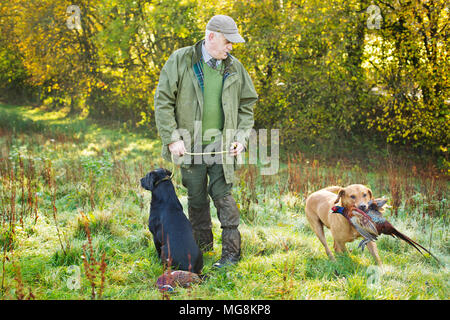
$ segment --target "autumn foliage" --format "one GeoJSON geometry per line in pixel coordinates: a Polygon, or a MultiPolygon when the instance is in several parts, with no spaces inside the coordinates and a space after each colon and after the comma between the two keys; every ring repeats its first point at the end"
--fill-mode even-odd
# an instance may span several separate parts
{"type": "Polygon", "coordinates": [[[175,49],[192,44],[203,37],[203,31],[208,20],[213,14],[226,14],[234,17],[247,43],[234,46],[233,54],[242,61],[251,75],[260,98],[255,108],[256,127],[279,128],[285,146],[352,137],[377,136],[392,144],[402,144],[439,155],[444,162],[448,161],[449,127],[449,107],[448,7],[444,0],[377,1],[309,0],[216,1],[190,0],[179,1],[117,0],[80,0],[75,3],[64,0],[45,0],[39,1],[17,0],[0,2],[0,94],[5,99],[27,98],[31,101],[53,107],[66,107],[75,113],[84,113],[94,117],[126,120],[135,125],[153,126],[153,96],[161,67],[175,49]],[[80,27],[73,27],[75,11],[67,9],[74,4],[79,7],[80,27]]]}

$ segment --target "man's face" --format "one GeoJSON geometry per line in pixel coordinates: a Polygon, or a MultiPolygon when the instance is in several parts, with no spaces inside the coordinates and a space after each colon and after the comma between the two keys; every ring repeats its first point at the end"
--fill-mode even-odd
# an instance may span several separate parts
{"type": "Polygon", "coordinates": [[[213,58],[223,60],[227,58],[228,53],[232,50],[232,46],[233,44],[224,37],[222,33],[217,35],[213,33],[212,33],[210,34],[209,35],[209,44],[206,48],[208,52],[213,58]]]}

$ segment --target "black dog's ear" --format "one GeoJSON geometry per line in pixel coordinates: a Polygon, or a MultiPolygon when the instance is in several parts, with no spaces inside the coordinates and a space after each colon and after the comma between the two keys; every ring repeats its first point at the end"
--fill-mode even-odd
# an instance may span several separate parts
{"type": "Polygon", "coordinates": [[[167,174],[170,178],[172,176],[172,172],[166,169],[165,168],[166,176],[167,174]]]}
{"type": "Polygon", "coordinates": [[[141,179],[141,186],[145,189],[151,191],[153,190],[154,186],[154,175],[150,171],[145,177],[141,179]]]}

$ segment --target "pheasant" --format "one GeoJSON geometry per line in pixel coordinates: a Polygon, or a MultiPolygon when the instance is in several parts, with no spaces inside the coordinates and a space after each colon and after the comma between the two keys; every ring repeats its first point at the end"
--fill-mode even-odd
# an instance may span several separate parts
{"type": "Polygon", "coordinates": [[[423,252],[419,249],[422,249],[439,262],[440,262],[431,252],[396,229],[392,225],[387,219],[383,217],[380,211],[387,201],[383,199],[378,199],[369,202],[367,213],[353,207],[349,212],[343,207],[336,206],[332,208],[333,212],[339,213],[346,217],[349,221],[361,235],[364,239],[358,245],[363,251],[366,244],[371,241],[376,241],[378,236],[382,234],[390,235],[403,240],[415,248],[420,253],[425,256],[423,252]]]}
{"type": "Polygon", "coordinates": [[[365,244],[371,241],[376,241],[379,234],[377,228],[376,224],[372,220],[370,216],[369,216],[363,211],[355,207],[348,211],[345,207],[334,206],[331,209],[333,213],[338,213],[344,216],[350,223],[358,232],[364,239],[360,243],[357,248],[361,247],[363,251],[365,244]]]}
{"type": "Polygon", "coordinates": [[[157,286],[160,291],[170,291],[168,292],[174,291],[174,286],[189,287],[192,283],[197,283],[201,281],[200,276],[195,273],[190,272],[181,270],[172,271],[168,270],[162,274],[157,280],[157,286]]]}

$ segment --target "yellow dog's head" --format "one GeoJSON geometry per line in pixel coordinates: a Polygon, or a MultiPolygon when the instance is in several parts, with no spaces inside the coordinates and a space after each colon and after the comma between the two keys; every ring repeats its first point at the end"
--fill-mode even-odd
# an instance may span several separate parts
{"type": "Polygon", "coordinates": [[[336,203],[341,202],[342,207],[348,208],[355,207],[363,211],[367,210],[369,206],[369,201],[373,200],[373,197],[371,189],[361,184],[353,184],[346,187],[342,188],[338,191],[338,197],[335,202],[336,203]]]}

